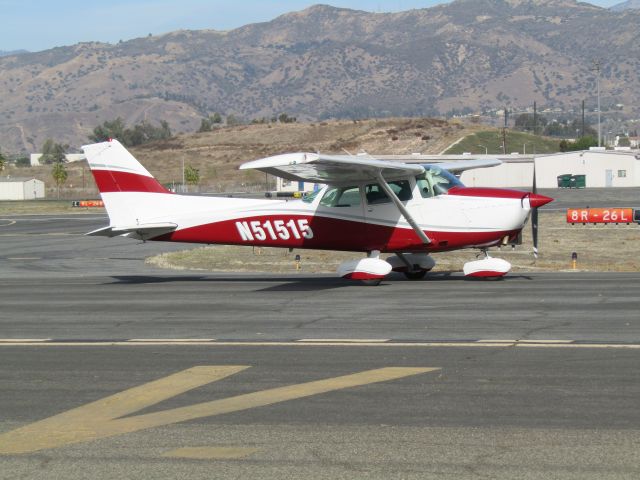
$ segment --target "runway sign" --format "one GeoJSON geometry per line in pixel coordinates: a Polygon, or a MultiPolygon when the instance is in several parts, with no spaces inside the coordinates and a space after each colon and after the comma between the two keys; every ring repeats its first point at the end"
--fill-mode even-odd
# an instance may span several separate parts
{"type": "Polygon", "coordinates": [[[580,208],[576,209],[567,209],[567,223],[575,224],[576,223],[589,223],[594,224],[598,223],[611,224],[611,223],[615,224],[624,223],[628,224],[634,222],[634,210],[630,208],[580,208]]]}
{"type": "Polygon", "coordinates": [[[81,200],[79,201],[72,201],[72,207],[81,207],[85,208],[92,207],[104,207],[104,204],[102,200],[81,200]]]}

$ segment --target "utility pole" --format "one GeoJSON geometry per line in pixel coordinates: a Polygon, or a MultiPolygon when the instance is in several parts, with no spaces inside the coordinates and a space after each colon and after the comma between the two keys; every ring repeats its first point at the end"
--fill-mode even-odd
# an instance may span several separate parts
{"type": "Polygon", "coordinates": [[[585,135],[585,102],[583,99],[582,104],[582,114],[581,133],[581,137],[584,137],[585,135]]]}
{"type": "Polygon", "coordinates": [[[503,144],[503,154],[505,154],[506,156],[507,151],[506,130],[507,130],[508,118],[508,111],[506,105],[504,108],[504,126],[502,130],[503,144]]]}
{"type": "Polygon", "coordinates": [[[534,110],[533,117],[533,131],[534,135],[537,135],[537,103],[538,102],[534,101],[534,107],[533,105],[534,110]]]}
{"type": "Polygon", "coordinates": [[[594,68],[596,72],[597,97],[598,126],[598,147],[602,146],[601,145],[601,116],[600,93],[600,75],[601,67],[600,60],[594,60],[594,68]]]}
{"type": "Polygon", "coordinates": [[[185,174],[184,159],[184,155],[182,155],[182,191],[183,193],[186,191],[185,188],[185,174]]]}

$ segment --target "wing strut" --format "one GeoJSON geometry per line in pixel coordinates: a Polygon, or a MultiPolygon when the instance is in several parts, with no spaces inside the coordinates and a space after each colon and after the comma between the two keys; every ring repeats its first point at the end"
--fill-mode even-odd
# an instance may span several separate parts
{"type": "Polygon", "coordinates": [[[421,229],[417,223],[404,206],[395,193],[390,187],[383,176],[382,171],[378,170],[377,173],[377,178],[381,186],[385,192],[393,202],[421,240],[422,240],[424,244],[430,244],[431,240],[429,238],[421,229]]]}

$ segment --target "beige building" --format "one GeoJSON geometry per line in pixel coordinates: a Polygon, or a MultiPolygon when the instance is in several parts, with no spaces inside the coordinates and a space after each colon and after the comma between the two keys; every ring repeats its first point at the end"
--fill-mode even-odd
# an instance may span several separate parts
{"type": "Polygon", "coordinates": [[[496,156],[503,162],[500,166],[483,169],[468,170],[462,174],[461,180],[468,186],[531,188],[533,180],[533,165],[535,160],[536,183],[538,188],[558,188],[558,177],[563,175],[584,176],[585,188],[621,187],[640,187],[640,151],[627,149],[614,150],[594,149],[585,151],[567,152],[532,156],[517,155],[505,156],[496,156]]]}
{"type": "MultiPolygon", "coordinates": [[[[65,157],[67,162],[74,162],[81,161],[87,159],[83,153],[78,154],[66,154],[65,157]]],[[[43,154],[41,153],[31,153],[30,156],[30,162],[31,166],[40,166],[40,161],[39,161],[43,154]]]]}
{"type": "Polygon", "coordinates": [[[40,180],[34,178],[20,177],[0,177],[0,200],[31,200],[45,197],[45,184],[40,180]]]}

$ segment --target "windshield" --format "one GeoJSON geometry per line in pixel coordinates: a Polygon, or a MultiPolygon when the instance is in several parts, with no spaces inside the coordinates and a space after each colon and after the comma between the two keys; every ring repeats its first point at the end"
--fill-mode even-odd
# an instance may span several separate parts
{"type": "Polygon", "coordinates": [[[359,206],[361,202],[360,191],[358,186],[350,186],[348,187],[337,187],[329,188],[320,201],[320,205],[328,207],[348,207],[359,206]]]}
{"type": "Polygon", "coordinates": [[[312,192],[305,193],[303,197],[302,196],[302,201],[306,203],[313,203],[315,199],[320,193],[323,190],[319,189],[312,192]]]}
{"type": "Polygon", "coordinates": [[[423,198],[428,198],[439,195],[446,194],[451,188],[459,186],[464,186],[460,180],[448,171],[440,168],[435,165],[423,165],[425,172],[421,175],[416,177],[416,181],[423,198]]]}

